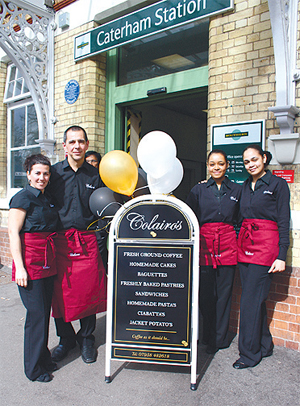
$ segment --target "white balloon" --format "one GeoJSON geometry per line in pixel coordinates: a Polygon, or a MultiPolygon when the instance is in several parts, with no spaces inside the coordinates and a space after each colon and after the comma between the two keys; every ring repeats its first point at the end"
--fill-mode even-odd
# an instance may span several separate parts
{"type": "Polygon", "coordinates": [[[164,132],[160,131],[151,131],[144,136],[141,140],[138,146],[137,152],[137,156],[140,164],[143,170],[148,174],[155,178],[159,178],[169,171],[170,167],[175,159],[177,151],[175,143],[171,136],[164,132]]]}
{"type": "Polygon", "coordinates": [[[179,159],[176,157],[172,166],[168,172],[159,178],[155,178],[150,175],[147,175],[147,179],[149,188],[152,194],[156,194],[160,193],[167,194],[171,192],[177,188],[181,182],[183,175],[183,167],[179,159]]]}

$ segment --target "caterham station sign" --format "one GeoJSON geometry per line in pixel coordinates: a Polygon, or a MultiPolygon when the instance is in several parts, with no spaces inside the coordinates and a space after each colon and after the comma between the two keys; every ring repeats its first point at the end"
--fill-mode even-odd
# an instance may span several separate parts
{"type": "Polygon", "coordinates": [[[102,25],[90,31],[75,37],[74,52],[74,59],[79,60],[120,46],[133,41],[144,38],[175,27],[227,11],[233,9],[233,0],[164,0],[147,7],[146,7],[102,25]]]}

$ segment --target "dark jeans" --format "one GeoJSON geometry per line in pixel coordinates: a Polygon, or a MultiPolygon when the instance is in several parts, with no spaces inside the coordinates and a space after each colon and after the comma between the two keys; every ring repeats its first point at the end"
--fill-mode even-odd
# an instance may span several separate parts
{"type": "Polygon", "coordinates": [[[66,322],[61,318],[55,319],[57,334],[60,338],[60,344],[64,344],[68,343],[72,345],[78,342],[80,346],[85,345],[89,345],[94,344],[95,338],[92,333],[95,329],[96,323],[96,315],[91,315],[79,320],[81,328],[76,334],[72,325],[71,322],[66,322]]]}

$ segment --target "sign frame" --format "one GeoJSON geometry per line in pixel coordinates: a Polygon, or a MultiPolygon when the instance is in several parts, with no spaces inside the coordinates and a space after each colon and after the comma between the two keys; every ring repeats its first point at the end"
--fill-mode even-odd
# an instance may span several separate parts
{"type": "Polygon", "coordinates": [[[226,174],[232,182],[233,181],[241,184],[250,176],[244,167],[242,157],[242,153],[246,146],[252,144],[259,144],[264,151],[265,145],[265,119],[259,120],[251,120],[247,121],[216,124],[211,125],[211,149],[221,149],[227,154],[229,165],[226,174]]]}
{"type": "Polygon", "coordinates": [[[230,11],[234,9],[234,0],[221,0],[227,5],[220,6],[220,1],[212,0],[189,0],[182,2],[179,0],[161,0],[161,1],[142,8],[103,24],[84,33],[79,35],[74,38],[74,59],[75,61],[90,57],[95,55],[124,45],[162,32],[171,29],[205,18],[230,11]],[[156,16],[157,21],[153,24],[162,27],[152,30],[152,19],[147,13],[154,12],[152,17],[156,16]],[[127,27],[132,24],[131,33],[127,40],[122,40],[124,34],[127,38],[127,27]],[[172,24],[175,18],[182,19],[182,21],[172,24]],[[196,6],[197,13],[193,10],[196,6]],[[202,12],[208,8],[208,12],[202,12]],[[188,6],[192,3],[192,8],[188,6]],[[132,20],[136,17],[138,20],[132,20]],[[140,33],[144,31],[144,35],[140,33]],[[214,4],[211,7],[210,3],[214,4]],[[192,16],[190,19],[188,15],[192,16]],[[97,46],[93,43],[96,42],[97,46]]]}
{"type": "MultiPolygon", "coordinates": [[[[170,365],[191,367],[191,390],[196,390],[197,352],[199,305],[199,226],[198,221],[194,213],[187,204],[172,196],[150,194],[137,197],[125,203],[116,213],[111,224],[109,236],[108,280],[107,289],[107,307],[106,340],[105,380],[108,384],[112,381],[111,374],[111,360],[170,365]],[[144,341],[136,342],[126,342],[126,339],[116,340],[117,312],[118,291],[119,287],[118,270],[119,261],[116,254],[116,250],[128,246],[133,249],[159,253],[161,249],[182,252],[186,250],[188,258],[184,263],[188,262],[188,270],[184,276],[190,280],[190,284],[185,290],[188,297],[186,308],[189,315],[187,323],[188,329],[186,333],[189,343],[182,341],[183,344],[177,343],[175,334],[173,343],[144,341]],[[172,209],[176,215],[176,210],[185,218],[190,232],[183,232],[186,234],[178,234],[184,238],[169,239],[155,238],[154,234],[149,238],[141,238],[138,232],[135,239],[131,234],[130,238],[126,238],[126,234],[120,230],[125,215],[132,209],[149,205],[155,209],[159,205],[172,209]],[[132,357],[137,348],[143,356],[132,357]]],[[[178,316],[180,309],[175,309],[172,314],[178,316]]],[[[121,270],[121,274],[126,272],[126,263],[121,270]]],[[[158,331],[149,329],[147,334],[158,331]]]]}

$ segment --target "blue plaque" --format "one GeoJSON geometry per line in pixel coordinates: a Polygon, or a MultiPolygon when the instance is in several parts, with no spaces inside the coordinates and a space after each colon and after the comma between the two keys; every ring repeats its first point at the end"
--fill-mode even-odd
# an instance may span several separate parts
{"type": "Polygon", "coordinates": [[[65,88],[64,95],[65,99],[68,104],[74,104],[77,100],[79,96],[80,90],[79,83],[75,80],[70,80],[67,84],[65,88]]]}

